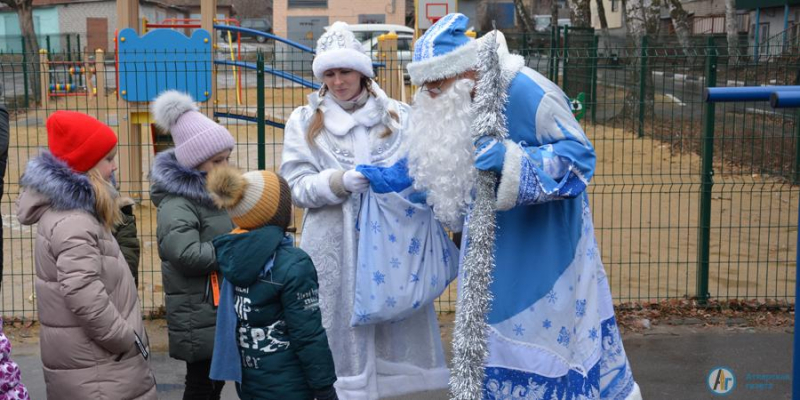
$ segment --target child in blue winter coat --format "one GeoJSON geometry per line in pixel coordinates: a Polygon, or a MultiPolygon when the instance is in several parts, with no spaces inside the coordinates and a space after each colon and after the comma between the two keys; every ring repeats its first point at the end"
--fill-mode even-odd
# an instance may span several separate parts
{"type": "Polygon", "coordinates": [[[333,361],[325,330],[322,326],[319,306],[317,274],[311,259],[303,250],[293,247],[293,239],[284,233],[291,220],[291,195],[287,182],[275,173],[267,171],[254,171],[242,174],[234,168],[222,167],[209,172],[207,186],[217,206],[227,210],[237,228],[213,240],[218,264],[224,278],[217,317],[216,334],[211,369],[211,379],[237,381],[237,391],[241,399],[322,400],[338,399],[333,385],[336,379],[333,361]]]}

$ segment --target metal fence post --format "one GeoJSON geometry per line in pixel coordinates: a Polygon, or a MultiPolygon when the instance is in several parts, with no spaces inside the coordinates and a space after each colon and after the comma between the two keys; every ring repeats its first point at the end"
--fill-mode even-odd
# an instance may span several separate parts
{"type": "Polygon", "coordinates": [[[257,145],[258,169],[263,170],[266,168],[265,163],[265,130],[266,126],[265,109],[264,69],[264,58],[263,54],[259,49],[257,56],[257,145]]]}
{"type": "MultiPolygon", "coordinates": [[[[76,34],[77,48],[77,52],[76,50],[77,56],[76,60],[78,63],[82,63],[83,53],[82,54],[81,39],[80,34],[76,34]]],[[[79,86],[83,86],[84,85],[83,78],[83,74],[78,73],[77,77],[79,86]]],[[[80,68],[84,68],[83,64],[80,68]]]]}
{"type": "Polygon", "coordinates": [[[800,108],[795,113],[795,158],[793,176],[793,183],[796,184],[800,183],[800,108]]]}
{"type": "Polygon", "coordinates": [[[557,78],[554,72],[556,68],[556,27],[551,24],[550,29],[550,62],[548,66],[548,77],[552,81],[558,84],[557,78]]]}
{"type": "Polygon", "coordinates": [[[24,85],[24,107],[27,109],[29,106],[29,90],[28,67],[27,63],[28,57],[26,47],[25,37],[23,36],[21,37],[22,47],[22,64],[24,85]]]}
{"type": "MultiPolygon", "coordinates": [[[[715,102],[706,102],[703,117],[703,131],[701,156],[702,160],[701,181],[700,211],[698,239],[697,297],[700,304],[705,304],[710,295],[708,290],[709,282],[709,258],[712,190],[713,184],[713,166],[715,118],[715,102]]],[[[713,38],[709,38],[707,51],[705,76],[707,87],[715,87],[717,70],[717,52],[714,46],[713,38]]]]}
{"type": "Polygon", "coordinates": [[[591,55],[592,59],[591,78],[591,85],[590,98],[587,104],[591,104],[591,117],[592,123],[596,123],[597,95],[598,55],[599,39],[599,35],[594,35],[594,41],[591,55]]]}
{"type": "Polygon", "coordinates": [[[527,31],[523,31],[522,38],[522,46],[521,46],[523,50],[520,52],[522,56],[527,58],[529,55],[530,51],[527,44],[528,43],[527,36],[527,31]]]}
{"type": "Polygon", "coordinates": [[[646,99],[646,84],[647,62],[647,49],[648,39],[647,35],[644,35],[641,40],[640,78],[639,105],[639,118],[638,137],[644,137],[644,132],[645,109],[646,99]]]}
{"type": "Polygon", "coordinates": [[[562,81],[561,86],[563,90],[568,96],[570,95],[568,85],[568,78],[569,48],[569,26],[564,26],[564,43],[563,48],[564,56],[564,60],[562,72],[562,81]]]}
{"type": "MultiPolygon", "coordinates": [[[[67,34],[66,37],[67,52],[66,57],[66,61],[72,61],[72,58],[71,39],[69,34],[67,34]]],[[[69,84],[70,83],[71,85],[73,83],[73,79],[71,74],[67,74],[69,84]]]]}
{"type": "MultiPolygon", "coordinates": [[[[793,341],[793,357],[792,380],[792,399],[796,400],[800,398],[800,350],[800,332],[796,329],[800,321],[797,313],[798,295],[800,292],[800,280],[795,279],[795,306],[794,319],[795,325],[793,341]]],[[[797,274],[800,269],[800,235],[798,235],[797,245],[796,264],[795,270],[797,274]]],[[[800,228],[800,214],[798,217],[798,228],[800,228]]]]}

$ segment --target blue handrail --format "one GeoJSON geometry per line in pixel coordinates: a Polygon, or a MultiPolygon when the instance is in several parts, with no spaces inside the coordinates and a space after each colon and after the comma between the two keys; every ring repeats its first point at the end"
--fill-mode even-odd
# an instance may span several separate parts
{"type": "Polygon", "coordinates": [[[250,35],[259,36],[275,40],[312,54],[315,54],[315,50],[310,47],[290,40],[270,33],[251,29],[227,25],[214,25],[214,29],[235,32],[246,33],[250,35]]]}
{"type": "MultiPolygon", "coordinates": [[[[793,366],[792,389],[792,400],[800,400],[800,350],[800,333],[798,333],[798,314],[797,309],[798,299],[797,294],[800,293],[800,280],[796,279],[795,288],[795,296],[794,328],[793,349],[793,366]]],[[[797,245],[796,268],[796,274],[799,272],[798,267],[800,264],[800,235],[798,235],[797,245]]],[[[800,228],[800,214],[798,217],[798,228],[800,228]]]]}
{"type": "MultiPolygon", "coordinates": [[[[223,112],[215,112],[214,115],[215,118],[224,118],[235,119],[249,122],[258,123],[258,119],[256,117],[238,114],[223,112]]],[[[264,124],[275,127],[281,129],[285,129],[285,124],[265,119],[264,124]]]]}
{"type": "MultiPolygon", "coordinates": [[[[264,72],[280,77],[299,84],[303,86],[317,90],[322,85],[307,80],[301,77],[285,71],[277,70],[266,65],[264,68],[264,72]]],[[[216,60],[213,62],[218,65],[224,65],[235,66],[247,69],[257,70],[257,66],[255,64],[238,61],[216,60]]]]}
{"type": "Polygon", "coordinates": [[[796,91],[800,92],[800,86],[756,86],[754,87],[710,87],[705,89],[703,97],[705,102],[727,102],[750,101],[770,101],[770,96],[773,92],[796,91]]]}
{"type": "Polygon", "coordinates": [[[772,93],[770,97],[770,105],[774,108],[796,108],[800,107],[800,90],[796,91],[777,91],[772,93]]]}
{"type": "MultiPolygon", "coordinates": [[[[255,36],[259,36],[278,41],[284,43],[308,53],[315,54],[315,50],[307,46],[301,44],[279,36],[265,32],[233,26],[225,25],[214,25],[214,29],[236,32],[248,33],[255,36]]],[[[385,67],[385,63],[373,62],[373,67],[385,67]]]]}
{"type": "MultiPolygon", "coordinates": [[[[706,88],[703,99],[707,102],[765,101],[769,100],[772,108],[800,108],[800,86],[761,86],[757,87],[715,88],[706,88]]],[[[798,322],[800,322],[797,311],[798,301],[800,293],[800,280],[796,280],[795,287],[795,310],[793,348],[792,393],[792,400],[800,400],[800,331],[798,331],[798,322]]],[[[800,275],[800,234],[797,239],[795,273],[800,275]]],[[[800,229],[800,214],[798,220],[798,229],[800,229]]]]}

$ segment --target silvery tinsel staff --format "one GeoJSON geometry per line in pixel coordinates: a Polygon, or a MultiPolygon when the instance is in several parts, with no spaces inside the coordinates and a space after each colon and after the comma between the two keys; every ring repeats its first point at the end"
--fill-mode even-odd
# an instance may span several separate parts
{"type": "MultiPolygon", "coordinates": [[[[463,267],[464,281],[461,286],[462,294],[458,300],[453,341],[453,364],[450,383],[451,398],[458,400],[477,400],[482,398],[484,375],[484,363],[487,356],[486,334],[488,329],[486,318],[491,306],[492,297],[489,289],[494,265],[494,255],[497,175],[491,171],[478,171],[476,186],[476,196],[468,222],[470,241],[463,267]]],[[[501,142],[507,136],[505,116],[503,112],[506,94],[502,84],[497,50],[496,31],[492,31],[483,39],[479,52],[479,61],[477,68],[480,77],[477,82],[473,107],[475,118],[472,124],[473,140],[493,138],[501,142]]],[[[476,146],[480,148],[483,143],[476,141],[476,146]]]]}

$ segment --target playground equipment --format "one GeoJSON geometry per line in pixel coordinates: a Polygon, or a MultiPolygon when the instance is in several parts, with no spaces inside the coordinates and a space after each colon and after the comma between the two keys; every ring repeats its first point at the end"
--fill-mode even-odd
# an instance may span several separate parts
{"type": "Polygon", "coordinates": [[[42,73],[46,74],[44,81],[46,85],[48,97],[86,96],[91,95],[96,95],[96,88],[93,83],[92,79],[96,72],[95,67],[91,66],[87,63],[67,61],[51,61],[44,57],[40,66],[42,73]],[[85,86],[81,83],[85,81],[85,86]]]}
{"type": "MultiPolygon", "coordinates": [[[[201,28],[201,19],[194,19],[168,18],[158,23],[149,23],[147,19],[143,17],[142,28],[143,35],[147,33],[152,29],[196,29],[201,28]]],[[[227,42],[229,47],[230,57],[231,61],[241,61],[241,43],[242,41],[241,32],[236,32],[236,50],[234,56],[234,47],[233,43],[234,39],[231,31],[224,31],[227,35],[227,42]]],[[[236,86],[237,105],[242,105],[242,92],[241,75],[238,70],[239,67],[234,65],[232,69],[236,86]]],[[[213,19],[214,25],[219,24],[228,24],[231,26],[240,26],[239,20],[233,18],[219,19],[213,19]]],[[[215,50],[218,47],[214,46],[215,50]]]]}
{"type": "Polygon", "coordinates": [[[116,37],[117,47],[117,72],[119,103],[118,108],[122,114],[118,116],[119,126],[120,190],[138,201],[142,196],[142,128],[150,123],[149,102],[164,90],[176,89],[188,92],[199,102],[209,101],[216,88],[216,83],[211,74],[212,56],[215,39],[211,34],[216,12],[216,0],[201,0],[201,15],[199,29],[189,38],[173,29],[157,29],[140,38],[138,33],[149,28],[139,23],[139,0],[117,0],[118,33],[116,37]]]}
{"type": "MultiPolygon", "coordinates": [[[[269,33],[241,27],[231,19],[215,20],[216,0],[201,0],[201,19],[169,19],[156,23],[138,22],[138,0],[117,0],[117,14],[121,29],[116,36],[117,50],[117,85],[120,104],[118,109],[125,110],[119,119],[120,190],[138,200],[142,194],[141,178],[142,162],[141,129],[151,123],[147,104],[163,91],[173,89],[187,92],[198,102],[213,108],[214,118],[226,118],[258,123],[258,140],[259,164],[263,159],[265,126],[284,128],[285,124],[283,117],[266,115],[265,96],[259,96],[255,113],[221,103],[216,90],[216,66],[231,67],[236,84],[237,106],[242,105],[241,86],[241,71],[256,70],[257,84],[262,89],[266,73],[316,91],[321,85],[303,77],[265,65],[263,55],[259,51],[257,63],[242,61],[241,40],[237,40],[237,48],[234,53],[233,37],[241,38],[242,34],[269,39],[285,44],[299,51],[314,54],[312,48],[269,33]],[[220,35],[211,33],[215,30],[225,32],[230,49],[227,59],[215,59],[216,40],[220,35]],[[180,30],[194,29],[191,35],[184,35],[180,30]]],[[[387,75],[399,70],[395,68],[382,68],[382,83],[395,82],[387,92],[391,96],[401,99],[403,86],[387,75]]],[[[152,131],[154,145],[162,145],[157,139],[167,137],[167,133],[152,131]]],[[[396,54],[396,39],[387,41],[386,52],[396,54]]],[[[375,67],[386,67],[386,63],[375,63],[375,67]]]]}
{"type": "Polygon", "coordinates": [[[416,22],[415,31],[419,32],[426,30],[437,21],[449,13],[457,12],[457,0],[416,0],[415,8],[416,18],[415,17],[416,22]]]}
{"type": "Polygon", "coordinates": [[[105,87],[105,79],[104,51],[96,50],[94,62],[87,61],[83,62],[71,61],[50,61],[47,50],[41,49],[39,59],[41,74],[40,86],[42,103],[46,107],[52,98],[61,97],[84,96],[97,96],[104,103],[106,94],[104,90],[97,90],[105,87]]]}
{"type": "MultiPolygon", "coordinates": [[[[705,101],[710,104],[706,106],[712,110],[715,102],[760,101],[768,101],[773,108],[800,108],[800,86],[760,86],[754,87],[710,88],[706,88],[703,95],[705,101]]],[[[795,316],[793,348],[792,400],[800,400],[800,350],[800,333],[797,329],[800,319],[797,314],[798,296],[800,292],[800,280],[795,279],[795,316]]],[[[796,263],[795,268],[796,276],[800,276],[800,237],[798,234],[796,263]]],[[[800,228],[800,216],[798,216],[798,228],[800,228]]],[[[710,114],[707,109],[705,114],[710,114]]]]}

